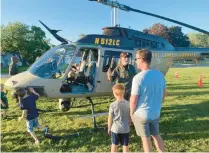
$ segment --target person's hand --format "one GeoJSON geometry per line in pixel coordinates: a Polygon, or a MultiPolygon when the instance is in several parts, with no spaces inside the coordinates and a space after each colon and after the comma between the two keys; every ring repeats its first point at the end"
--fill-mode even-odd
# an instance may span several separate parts
{"type": "Polygon", "coordinates": [[[112,72],[110,68],[109,68],[107,72],[107,76],[108,80],[110,80],[112,72]]]}
{"type": "Polygon", "coordinates": [[[6,106],[3,102],[1,103],[3,107],[7,107],[6,106]]]}
{"type": "Polygon", "coordinates": [[[107,74],[111,74],[112,72],[113,71],[109,68],[107,72],[109,73],[107,74]]]}
{"type": "Polygon", "coordinates": [[[110,128],[109,130],[108,128],[108,134],[110,137],[111,132],[110,128]]]}
{"type": "Polygon", "coordinates": [[[129,120],[129,126],[132,126],[133,124],[133,122],[131,118],[129,120]]]}
{"type": "Polygon", "coordinates": [[[29,87],[29,91],[33,93],[35,93],[35,90],[33,88],[29,87]]]}

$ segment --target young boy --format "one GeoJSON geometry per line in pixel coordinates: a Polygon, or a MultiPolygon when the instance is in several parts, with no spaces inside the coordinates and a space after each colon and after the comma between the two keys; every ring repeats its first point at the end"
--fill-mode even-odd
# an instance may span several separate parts
{"type": "Polygon", "coordinates": [[[1,90],[0,88],[1,92],[1,102],[0,100],[1,104],[1,116],[2,118],[6,118],[6,114],[8,107],[8,100],[6,96],[6,93],[4,91],[4,87],[2,83],[0,86],[1,90]]]}
{"type": "Polygon", "coordinates": [[[111,134],[112,145],[111,146],[111,152],[117,152],[117,145],[120,143],[123,147],[123,152],[127,152],[129,151],[128,147],[129,137],[129,123],[130,119],[129,106],[129,102],[124,99],[124,96],[125,88],[123,84],[115,84],[112,89],[114,96],[116,99],[116,101],[110,104],[108,120],[108,132],[109,136],[111,134]]]}
{"type": "Polygon", "coordinates": [[[43,126],[39,124],[38,119],[38,111],[36,105],[36,101],[39,97],[39,94],[35,92],[36,91],[32,88],[29,88],[29,91],[33,94],[28,95],[27,90],[23,88],[18,88],[16,91],[17,94],[20,98],[20,107],[23,112],[21,117],[19,117],[19,120],[22,120],[26,115],[26,120],[27,130],[31,135],[34,139],[35,140],[35,144],[38,145],[39,143],[39,141],[33,129],[37,127],[40,130],[44,130],[44,134],[47,134],[48,130],[48,128],[43,126]]]}

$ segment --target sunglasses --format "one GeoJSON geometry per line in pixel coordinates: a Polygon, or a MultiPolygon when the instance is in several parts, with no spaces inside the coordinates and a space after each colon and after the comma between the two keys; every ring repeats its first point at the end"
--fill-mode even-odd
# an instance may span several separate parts
{"type": "Polygon", "coordinates": [[[137,59],[143,59],[141,58],[135,58],[135,61],[137,61],[137,59]]]}

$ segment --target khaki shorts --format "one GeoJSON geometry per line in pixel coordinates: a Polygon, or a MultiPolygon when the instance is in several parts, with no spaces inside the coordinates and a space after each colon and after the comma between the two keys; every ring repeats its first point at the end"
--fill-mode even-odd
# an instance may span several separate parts
{"type": "Polygon", "coordinates": [[[143,137],[150,137],[151,135],[156,136],[154,135],[159,135],[159,118],[155,120],[144,120],[136,115],[135,114],[131,116],[132,120],[134,124],[137,135],[143,137]]]}

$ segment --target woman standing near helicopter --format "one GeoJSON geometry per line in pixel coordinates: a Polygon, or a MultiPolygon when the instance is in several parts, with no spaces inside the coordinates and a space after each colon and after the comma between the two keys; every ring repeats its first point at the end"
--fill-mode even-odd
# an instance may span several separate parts
{"type": "Polygon", "coordinates": [[[122,52],[120,55],[120,62],[116,68],[112,71],[111,71],[110,67],[108,70],[107,76],[108,74],[108,80],[110,80],[113,84],[120,83],[124,84],[125,88],[125,92],[124,97],[127,101],[129,101],[131,90],[132,80],[136,73],[135,69],[133,65],[129,64],[128,63],[129,54],[126,52],[122,52]]]}

